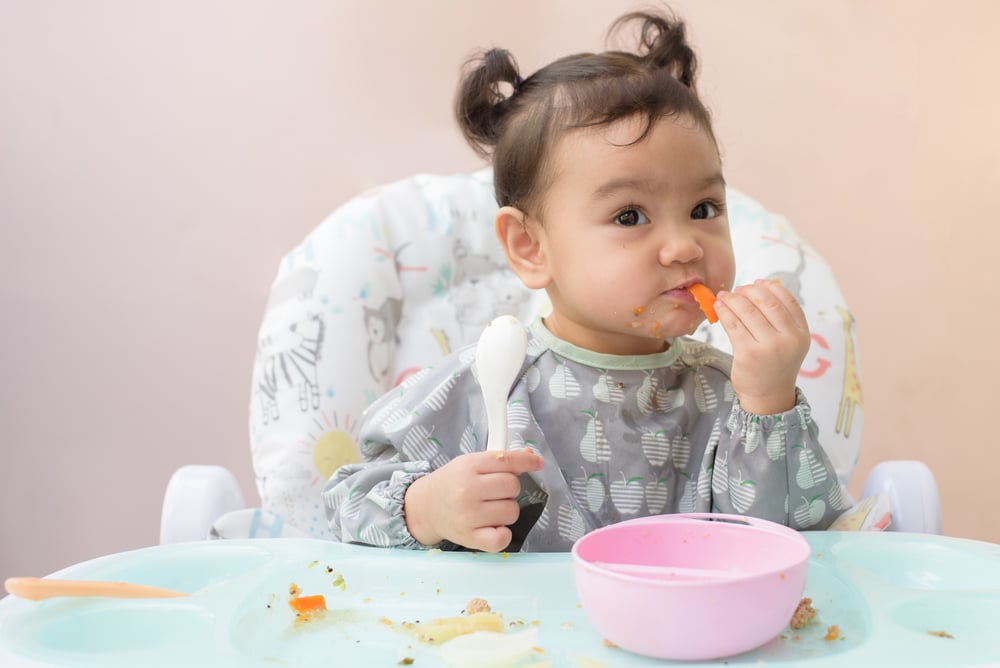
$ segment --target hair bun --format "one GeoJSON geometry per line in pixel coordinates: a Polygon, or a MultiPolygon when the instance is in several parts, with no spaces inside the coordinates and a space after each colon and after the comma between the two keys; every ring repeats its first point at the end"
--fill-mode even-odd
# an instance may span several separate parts
{"type": "Polygon", "coordinates": [[[509,99],[523,84],[516,61],[510,52],[504,49],[492,48],[466,62],[464,75],[460,83],[455,104],[458,122],[467,141],[481,155],[487,155],[499,139],[504,119],[509,109],[509,99]]]}
{"type": "Polygon", "coordinates": [[[697,63],[695,53],[687,41],[685,24],[681,20],[671,17],[641,12],[632,12],[621,17],[610,27],[609,36],[633,21],[641,21],[639,36],[638,53],[650,66],[661,69],[666,69],[675,78],[690,89],[695,90],[697,63]]]}

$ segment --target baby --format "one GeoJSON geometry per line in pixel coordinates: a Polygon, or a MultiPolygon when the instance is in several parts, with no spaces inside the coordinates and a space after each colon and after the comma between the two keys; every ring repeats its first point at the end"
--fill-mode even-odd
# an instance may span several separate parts
{"type": "Polygon", "coordinates": [[[680,22],[658,14],[632,13],[612,26],[639,25],[636,51],[565,56],[522,80],[511,54],[498,48],[488,51],[467,70],[457,97],[457,119],[473,147],[492,156],[498,210],[494,226],[511,268],[528,288],[547,290],[552,310],[528,325],[528,354],[508,399],[509,450],[501,456],[485,452],[487,420],[474,366],[475,347],[463,348],[381,398],[367,410],[358,438],[365,462],[339,468],[322,493],[332,531],[340,540],[395,547],[566,552],[583,533],[624,519],[671,512],[714,512],[752,515],[802,529],[823,529],[837,517],[831,500],[840,493],[837,475],[819,443],[807,400],[796,387],[796,376],[811,343],[808,325],[798,302],[780,283],[762,280],[732,289],[735,270],[727,216],[725,180],[710,117],[695,91],[696,61],[680,22]],[[699,282],[717,291],[716,312],[732,344],[732,357],[688,337],[704,317],[687,288],[699,282]]]}

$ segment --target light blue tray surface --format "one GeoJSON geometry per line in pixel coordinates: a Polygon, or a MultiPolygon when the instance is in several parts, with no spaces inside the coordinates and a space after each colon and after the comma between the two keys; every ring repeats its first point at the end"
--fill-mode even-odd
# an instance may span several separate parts
{"type": "MultiPolygon", "coordinates": [[[[501,555],[383,550],[312,540],[278,539],[204,542],[162,546],[108,556],[64,569],[57,577],[127,581],[192,592],[190,597],[152,600],[54,599],[35,603],[8,597],[0,602],[0,665],[7,666],[283,666],[394,666],[409,656],[418,668],[442,665],[438,649],[416,642],[399,624],[458,615],[472,597],[482,597],[509,622],[521,621],[538,629],[538,645],[546,652],[532,660],[549,660],[554,667],[671,665],[605,646],[578,604],[569,554],[519,554],[501,555]],[[330,613],[298,626],[287,603],[289,585],[294,582],[307,594],[324,593],[330,613]],[[346,589],[334,585],[342,577],[346,589]]],[[[921,534],[805,533],[813,549],[806,592],[819,612],[815,623],[799,631],[791,630],[753,652],[699,665],[754,665],[949,666],[1000,665],[1000,545],[921,534]],[[841,640],[823,640],[828,626],[835,624],[841,629],[841,640]],[[954,638],[932,636],[927,631],[945,631],[954,638]]]]}

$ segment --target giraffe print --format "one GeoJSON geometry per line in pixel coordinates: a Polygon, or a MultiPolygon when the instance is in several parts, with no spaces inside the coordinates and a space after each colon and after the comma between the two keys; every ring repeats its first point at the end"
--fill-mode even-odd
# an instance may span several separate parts
{"type": "Polygon", "coordinates": [[[835,427],[836,433],[841,433],[842,429],[845,438],[849,437],[855,408],[863,405],[863,398],[852,332],[854,321],[852,314],[837,304],[836,309],[842,318],[845,336],[845,369],[843,389],[835,427]]]}

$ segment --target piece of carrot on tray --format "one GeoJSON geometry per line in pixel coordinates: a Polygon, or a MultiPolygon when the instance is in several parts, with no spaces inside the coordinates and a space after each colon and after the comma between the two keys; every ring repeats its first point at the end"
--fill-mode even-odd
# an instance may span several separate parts
{"type": "Polygon", "coordinates": [[[294,597],[289,600],[289,606],[295,611],[299,613],[313,612],[326,609],[325,597],[322,595],[312,595],[308,596],[294,597]]]}

